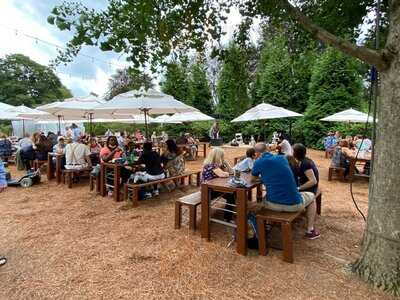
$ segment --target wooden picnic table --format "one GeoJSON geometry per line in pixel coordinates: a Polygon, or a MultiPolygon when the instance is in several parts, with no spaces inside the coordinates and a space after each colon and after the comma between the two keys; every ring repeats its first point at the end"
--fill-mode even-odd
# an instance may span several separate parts
{"type": "Polygon", "coordinates": [[[359,154],[358,152],[357,158],[355,157],[356,153],[355,154],[353,157],[348,157],[349,162],[350,164],[349,168],[349,172],[348,179],[351,181],[353,181],[355,177],[369,178],[370,176],[371,175],[363,174],[357,174],[356,171],[356,166],[357,162],[361,162],[366,163],[371,161],[371,154],[369,153],[364,153],[360,152],[359,154]]]}
{"type": "MultiPolygon", "coordinates": [[[[114,191],[113,196],[115,201],[120,201],[120,190],[122,185],[121,176],[121,169],[126,166],[127,166],[127,164],[114,163],[110,162],[101,162],[100,165],[100,192],[101,196],[105,197],[107,193],[106,188],[107,181],[106,174],[107,176],[107,171],[112,171],[114,175],[113,182],[114,191]]],[[[130,167],[139,166],[134,164],[135,165],[129,165],[130,167]]]]}
{"type": "Polygon", "coordinates": [[[251,174],[241,174],[241,178],[247,182],[247,187],[233,187],[228,184],[229,178],[216,178],[203,183],[201,186],[201,236],[209,241],[210,239],[210,203],[211,201],[210,196],[212,191],[226,193],[236,193],[236,214],[237,242],[236,249],[239,254],[247,255],[247,201],[251,199],[251,192],[255,187],[257,190],[257,200],[261,200],[262,195],[261,186],[261,181],[251,181],[251,174]]]}
{"type": "Polygon", "coordinates": [[[53,153],[48,153],[47,168],[47,179],[50,180],[56,178],[56,181],[58,184],[61,183],[62,171],[62,161],[65,156],[64,154],[60,154],[51,152],[53,153]],[[55,166],[53,166],[53,159],[54,157],[56,162],[55,166]]]}

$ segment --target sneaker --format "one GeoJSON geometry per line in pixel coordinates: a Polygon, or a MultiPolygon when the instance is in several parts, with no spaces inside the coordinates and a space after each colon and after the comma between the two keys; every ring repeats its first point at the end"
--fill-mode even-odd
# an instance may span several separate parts
{"type": "Polygon", "coordinates": [[[147,199],[152,197],[152,193],[148,192],[147,191],[144,195],[144,199],[147,199]]]}
{"type": "Polygon", "coordinates": [[[152,194],[154,195],[152,196],[159,196],[159,191],[160,190],[157,189],[153,190],[152,194]]]}
{"type": "Polygon", "coordinates": [[[310,232],[306,232],[305,237],[305,238],[313,240],[314,239],[316,239],[320,237],[320,232],[317,230],[314,229],[310,232]]]}

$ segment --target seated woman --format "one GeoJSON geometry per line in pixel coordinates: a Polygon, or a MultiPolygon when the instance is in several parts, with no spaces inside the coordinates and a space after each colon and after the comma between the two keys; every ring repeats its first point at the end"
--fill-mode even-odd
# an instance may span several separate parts
{"type": "MultiPolygon", "coordinates": [[[[345,176],[349,175],[350,163],[348,158],[352,157],[354,155],[353,151],[349,148],[349,144],[347,140],[341,140],[338,145],[335,149],[332,158],[331,165],[332,167],[336,167],[345,168],[345,176]]],[[[356,171],[357,173],[357,168],[356,171]]]]}
{"type": "Polygon", "coordinates": [[[65,154],[65,146],[66,146],[64,137],[62,136],[60,136],[56,139],[58,140],[57,144],[55,144],[53,148],[53,152],[57,154],[65,154]]]}
{"type": "Polygon", "coordinates": [[[169,172],[168,173],[168,176],[175,176],[183,174],[185,170],[185,161],[183,157],[183,152],[179,149],[174,141],[175,140],[167,140],[166,143],[166,149],[163,153],[161,157],[161,161],[164,167],[165,171],[169,172]]]}
{"type": "MultiPolygon", "coordinates": [[[[143,146],[143,152],[139,158],[138,163],[145,166],[145,172],[136,172],[134,179],[134,183],[141,181],[145,182],[163,179],[165,178],[164,170],[162,166],[161,159],[160,155],[155,151],[153,151],[153,147],[151,142],[145,142],[143,146]]],[[[153,196],[159,195],[158,188],[154,188],[152,192],[153,196]]],[[[145,195],[145,198],[151,197],[151,193],[147,192],[145,195]]]]}
{"type": "Polygon", "coordinates": [[[33,148],[35,151],[35,158],[41,161],[43,161],[47,160],[48,153],[51,152],[53,147],[51,143],[47,138],[47,137],[42,134],[39,134],[39,136],[36,140],[34,144],[33,148]]]}
{"type": "Polygon", "coordinates": [[[90,160],[91,158],[92,165],[96,165],[100,163],[100,155],[101,147],[98,143],[96,137],[91,137],[89,140],[90,160]]]}
{"type": "Polygon", "coordinates": [[[106,144],[100,151],[100,158],[102,162],[110,162],[114,159],[121,158],[123,155],[123,151],[122,149],[118,147],[118,142],[116,137],[114,136],[109,136],[107,139],[106,144]]]}
{"type": "Polygon", "coordinates": [[[306,147],[301,144],[295,144],[293,147],[293,157],[297,160],[298,164],[299,191],[306,192],[311,192],[315,195],[317,194],[319,181],[319,173],[318,169],[315,164],[314,161],[307,157],[306,156],[306,147]]]}
{"type": "MultiPolygon", "coordinates": [[[[232,170],[229,165],[224,159],[224,152],[222,148],[215,147],[211,150],[206,158],[203,163],[202,176],[202,181],[208,181],[218,177],[223,178],[228,178],[232,170]]],[[[229,223],[233,218],[232,212],[236,209],[232,206],[235,205],[235,194],[225,194],[218,192],[213,191],[211,195],[212,199],[219,197],[222,195],[226,200],[224,215],[224,219],[229,223]]]]}
{"type": "Polygon", "coordinates": [[[197,158],[198,145],[198,141],[189,133],[186,134],[187,143],[189,150],[190,154],[190,158],[194,160],[197,158]]]}

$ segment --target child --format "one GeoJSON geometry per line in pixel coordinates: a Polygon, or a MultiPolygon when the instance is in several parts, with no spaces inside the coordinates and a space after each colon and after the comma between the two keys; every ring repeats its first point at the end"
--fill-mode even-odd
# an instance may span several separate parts
{"type": "Polygon", "coordinates": [[[255,149],[253,148],[249,148],[246,152],[246,158],[239,162],[234,166],[234,170],[237,170],[241,172],[249,172],[251,171],[253,167],[256,154],[255,153],[255,149]]]}

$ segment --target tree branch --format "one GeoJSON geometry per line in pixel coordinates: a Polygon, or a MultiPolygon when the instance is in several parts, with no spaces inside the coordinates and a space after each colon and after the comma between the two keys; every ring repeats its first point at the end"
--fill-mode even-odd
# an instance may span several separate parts
{"type": "Polygon", "coordinates": [[[390,56],[386,56],[384,52],[377,51],[366,47],[360,47],[344,39],[338,37],[325,30],[314,23],[296,7],[290,4],[288,0],[281,0],[282,5],[292,17],[296,19],[303,28],[304,29],[312,34],[316,38],[325,43],[341,51],[359,59],[366,63],[374,66],[380,71],[388,69],[390,64],[390,56]]]}

